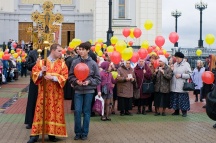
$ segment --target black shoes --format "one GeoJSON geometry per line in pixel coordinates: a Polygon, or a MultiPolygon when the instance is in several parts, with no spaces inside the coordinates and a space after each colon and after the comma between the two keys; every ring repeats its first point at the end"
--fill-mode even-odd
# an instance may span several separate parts
{"type": "Polygon", "coordinates": [[[216,124],[215,125],[214,123],[213,128],[216,128],[216,124]]]}
{"type": "Polygon", "coordinates": [[[166,113],[164,112],[162,112],[162,116],[166,116],[166,113]]]}
{"type": "Polygon", "coordinates": [[[175,116],[176,115],[180,115],[179,110],[175,110],[175,112],[171,114],[175,116]]]}
{"type": "Polygon", "coordinates": [[[146,115],[146,112],[144,108],[142,111],[143,116],[144,115],[146,115]]]}
{"type": "Polygon", "coordinates": [[[74,138],[74,140],[78,140],[81,139],[81,136],[76,135],[74,138]]]}
{"type": "Polygon", "coordinates": [[[81,140],[79,139],[83,140],[87,140],[87,136],[83,135],[84,136],[79,136],[77,134],[74,138],[74,140],[81,140]]]}
{"type": "Polygon", "coordinates": [[[40,136],[30,136],[30,140],[26,143],[33,143],[37,142],[37,141],[39,137],[40,136]]]}
{"type": "Polygon", "coordinates": [[[157,112],[153,115],[155,116],[159,116],[161,114],[157,112]]]}
{"type": "Polygon", "coordinates": [[[26,127],[26,129],[31,129],[32,127],[33,126],[28,124],[26,127]]]}
{"type": "Polygon", "coordinates": [[[57,140],[55,136],[49,135],[48,136],[50,141],[53,142],[57,142],[57,140]]]}
{"type": "Polygon", "coordinates": [[[126,111],[125,114],[126,115],[132,116],[132,114],[128,111],[126,111]]]}

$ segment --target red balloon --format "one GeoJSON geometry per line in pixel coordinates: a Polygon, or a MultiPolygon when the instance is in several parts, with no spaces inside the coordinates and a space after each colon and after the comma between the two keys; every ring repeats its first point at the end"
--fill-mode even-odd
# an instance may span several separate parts
{"type": "Polygon", "coordinates": [[[153,65],[155,69],[159,67],[159,60],[154,60],[154,61],[153,65]]]}
{"type": "Polygon", "coordinates": [[[158,50],[157,53],[157,55],[163,55],[164,54],[162,50],[158,50]]]}
{"type": "Polygon", "coordinates": [[[149,52],[145,49],[142,48],[138,50],[139,57],[142,59],[145,59],[147,57],[148,53],[149,52]]]}
{"type": "Polygon", "coordinates": [[[133,45],[133,42],[131,41],[129,41],[128,45],[131,46],[133,45]]]}
{"type": "Polygon", "coordinates": [[[165,53],[165,57],[167,58],[171,55],[169,53],[165,53]]]}
{"type": "Polygon", "coordinates": [[[95,46],[92,46],[91,49],[94,53],[95,50],[95,46]]]}
{"type": "Polygon", "coordinates": [[[139,54],[135,52],[134,54],[133,52],[133,55],[130,60],[131,62],[136,63],[139,59],[139,54]]]}
{"type": "Polygon", "coordinates": [[[130,34],[130,29],[128,28],[124,28],[122,32],[122,34],[126,37],[128,37],[130,34]]]}
{"type": "Polygon", "coordinates": [[[162,36],[157,36],[155,39],[155,43],[158,47],[162,47],[164,45],[165,41],[164,37],[162,36]]]}
{"type": "Polygon", "coordinates": [[[212,84],[214,81],[214,74],[213,73],[209,71],[205,71],[204,73],[203,71],[202,78],[203,82],[207,84],[212,84]]]}
{"type": "Polygon", "coordinates": [[[153,47],[151,46],[149,46],[147,50],[149,54],[150,53],[153,51],[153,47]]]}
{"type": "Polygon", "coordinates": [[[139,28],[135,28],[133,32],[135,38],[139,38],[141,36],[142,32],[139,28]]]}
{"type": "Polygon", "coordinates": [[[112,54],[110,56],[111,61],[115,64],[119,64],[121,60],[121,54],[117,51],[116,51],[112,52],[112,54]]]}
{"type": "Polygon", "coordinates": [[[21,55],[21,57],[25,57],[25,52],[23,51],[21,55]]]}
{"type": "Polygon", "coordinates": [[[9,60],[11,55],[9,54],[4,54],[2,57],[3,60],[9,60]]]}
{"type": "Polygon", "coordinates": [[[66,49],[63,49],[62,52],[62,54],[65,54],[66,53],[66,49]]]}
{"type": "Polygon", "coordinates": [[[177,42],[179,38],[178,34],[175,32],[171,32],[169,36],[170,43],[171,41],[173,44],[177,42]]]}
{"type": "Polygon", "coordinates": [[[76,77],[79,81],[84,81],[88,76],[90,71],[88,66],[84,63],[80,63],[76,65],[74,69],[74,73],[76,77]]]}
{"type": "Polygon", "coordinates": [[[13,47],[16,48],[17,46],[16,42],[15,44],[14,42],[13,47]]]}

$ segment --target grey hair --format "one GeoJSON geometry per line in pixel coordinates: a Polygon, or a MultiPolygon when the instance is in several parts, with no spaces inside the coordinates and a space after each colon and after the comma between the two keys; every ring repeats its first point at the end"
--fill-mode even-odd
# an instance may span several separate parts
{"type": "Polygon", "coordinates": [[[204,66],[203,61],[199,60],[197,60],[197,63],[200,63],[200,66],[203,67],[204,66]]]}

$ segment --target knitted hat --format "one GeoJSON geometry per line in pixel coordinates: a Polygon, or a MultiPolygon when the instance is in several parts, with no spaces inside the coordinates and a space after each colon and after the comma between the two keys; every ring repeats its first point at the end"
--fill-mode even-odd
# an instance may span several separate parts
{"type": "Polygon", "coordinates": [[[102,62],[100,66],[103,70],[107,71],[109,67],[110,63],[110,62],[105,61],[103,62],[102,62]]]}
{"type": "Polygon", "coordinates": [[[174,57],[184,58],[184,54],[180,52],[176,52],[174,56],[176,56],[174,57]]]}
{"type": "Polygon", "coordinates": [[[163,55],[159,55],[159,61],[160,61],[168,65],[168,62],[167,58],[163,55]]]}

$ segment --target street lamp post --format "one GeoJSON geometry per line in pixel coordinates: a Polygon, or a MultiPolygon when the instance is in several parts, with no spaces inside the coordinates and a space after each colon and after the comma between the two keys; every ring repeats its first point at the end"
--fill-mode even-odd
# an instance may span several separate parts
{"type": "Polygon", "coordinates": [[[202,32],[202,11],[206,9],[207,8],[207,4],[203,2],[202,1],[202,0],[199,2],[201,3],[196,3],[195,5],[195,9],[199,10],[200,12],[200,39],[198,41],[198,46],[199,48],[203,48],[202,32]]]}
{"type": "Polygon", "coordinates": [[[107,46],[111,45],[111,44],[110,40],[113,35],[112,26],[112,0],[109,0],[109,25],[107,33],[107,46]]]}
{"type": "MultiPolygon", "coordinates": [[[[177,10],[173,11],[172,10],[171,14],[174,18],[175,16],[175,31],[177,34],[177,21],[178,17],[182,16],[181,15],[181,12],[177,10]]],[[[178,47],[178,43],[177,41],[174,45],[174,47],[178,47]]]]}

